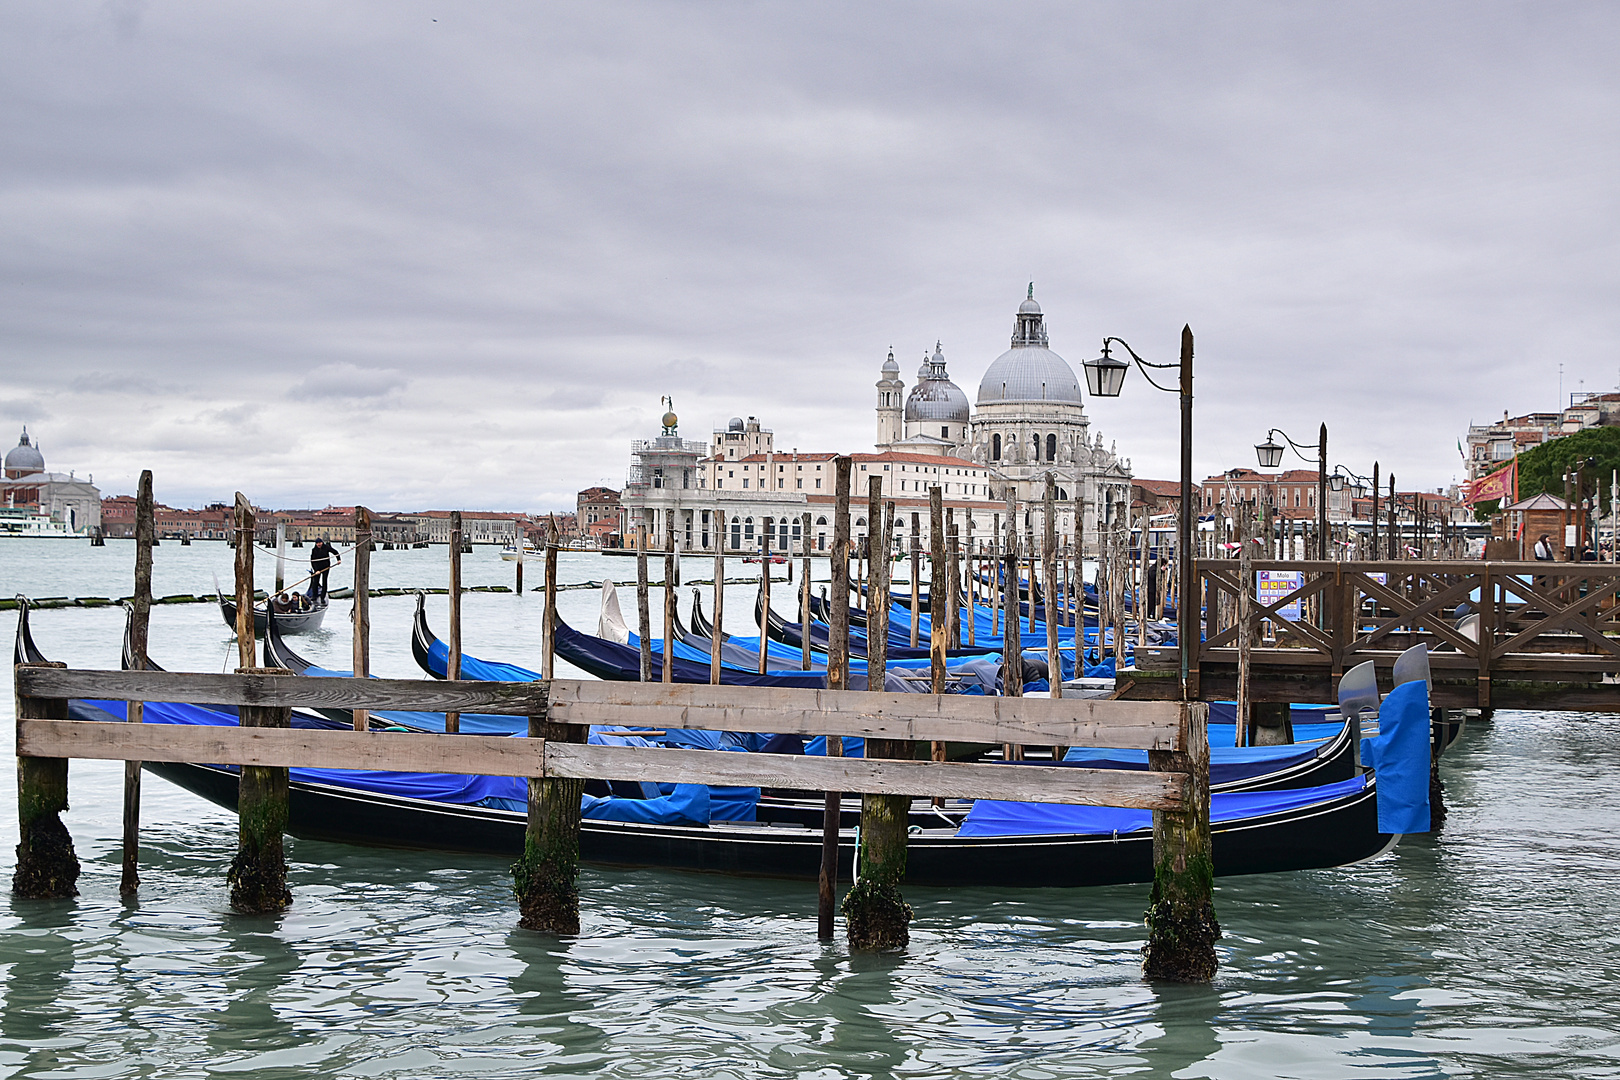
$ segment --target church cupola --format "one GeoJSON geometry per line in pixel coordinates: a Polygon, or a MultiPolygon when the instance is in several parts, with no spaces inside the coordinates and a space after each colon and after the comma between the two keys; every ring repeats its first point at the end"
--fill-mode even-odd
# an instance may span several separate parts
{"type": "Polygon", "coordinates": [[[1048,348],[1049,342],[1040,305],[1033,296],[1033,281],[1029,285],[1027,299],[1020,304],[1011,341],[1012,348],[1031,347],[1048,348]]]}

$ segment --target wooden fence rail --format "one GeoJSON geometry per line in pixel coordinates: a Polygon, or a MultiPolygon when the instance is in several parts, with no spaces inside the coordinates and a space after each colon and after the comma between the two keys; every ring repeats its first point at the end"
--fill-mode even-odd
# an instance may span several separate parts
{"type": "MultiPolygon", "coordinates": [[[[1254,701],[1333,700],[1340,674],[1367,659],[1386,666],[1413,644],[1429,645],[1435,705],[1620,710],[1620,570],[1620,566],[1592,563],[1381,561],[1252,561],[1252,573],[1298,574],[1298,586],[1256,598],[1247,627],[1233,615],[1246,588],[1238,560],[1196,560],[1201,639],[1189,641],[1192,696],[1208,699],[1236,696],[1245,633],[1254,701]],[[1297,605],[1297,617],[1285,613],[1297,605]]],[[[1166,677],[1179,660],[1177,648],[1142,650],[1133,697],[1161,700],[1181,695],[1166,677]]]]}
{"type": "MultiPolygon", "coordinates": [[[[73,895],[77,866],[58,813],[66,806],[68,758],[240,765],[242,842],[232,877],[284,881],[285,868],[247,866],[251,818],[255,858],[282,859],[279,842],[267,842],[263,823],[286,821],[287,768],[306,767],[528,777],[529,821],[524,857],[514,868],[524,926],[555,929],[578,926],[577,872],[581,782],[590,778],[840,792],[1106,805],[1154,809],[1155,863],[1171,868],[1209,865],[1207,707],[1201,703],[1002,698],[561,680],[520,683],[302,677],[259,668],[228,675],[141,671],[74,671],[55,665],[23,664],[15,669],[20,839],[16,892],[24,882],[55,882],[34,895],[73,895]],[[589,725],[855,736],[873,739],[1147,749],[1148,771],[706,751],[586,744],[589,725]],[[289,727],[292,708],[488,713],[528,717],[529,738],[289,727]],[[240,727],[67,720],[69,699],[232,705],[240,708],[240,727]]],[[[1172,930],[1159,942],[1150,924],[1150,950],[1180,950],[1172,930]]],[[[1187,903],[1207,905],[1207,885],[1195,884],[1187,903]]],[[[265,903],[274,909],[285,890],[278,884],[265,903]]],[[[1213,951],[1194,968],[1213,972],[1213,951]]]]}

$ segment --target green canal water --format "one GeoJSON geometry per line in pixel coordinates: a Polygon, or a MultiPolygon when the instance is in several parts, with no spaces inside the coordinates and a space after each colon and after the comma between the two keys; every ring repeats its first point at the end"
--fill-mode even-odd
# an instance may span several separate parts
{"type": "MultiPolygon", "coordinates": [[[[565,941],[519,932],[504,861],[291,841],[292,909],[280,918],[244,918],[228,912],[224,876],[235,845],[235,818],[150,776],[144,786],[141,900],[127,905],[117,897],[121,765],[74,763],[69,825],[85,868],[76,902],[0,902],[0,1076],[55,1077],[957,1077],[1617,1077],[1620,1067],[1620,720],[1613,716],[1500,712],[1493,723],[1471,726],[1442,763],[1451,814],[1442,835],[1408,838],[1391,854],[1351,868],[1219,881],[1220,975],[1211,987],[1147,986],[1137,972],[1146,890],[912,889],[913,944],[903,956],[863,956],[816,942],[813,884],[588,867],[581,876],[583,935],[565,941]]],[[[0,595],[113,595],[129,591],[130,545],[0,540],[0,595]]],[[[235,650],[216,610],[198,605],[155,609],[151,653],[165,667],[221,671],[235,650]]],[[[534,663],[540,597],[477,593],[465,601],[468,652],[534,663]]],[[[36,612],[34,634],[46,653],[77,666],[116,666],[121,612],[76,609],[36,612]]],[[[228,578],[231,554],[220,544],[158,549],[158,592],[198,592],[228,578]]],[[[374,600],[374,665],[379,674],[415,677],[408,640],[411,600],[374,600]]],[[[443,586],[443,549],[378,554],[377,585],[443,586]]],[[[314,658],[339,662],[347,652],[347,604],[334,603],[330,628],[299,643],[314,658]]],[[[633,561],[565,554],[563,580],[634,577],[633,561]]],[[[468,584],[510,583],[512,568],[484,548],[468,557],[468,584]]],[[[7,762],[0,820],[6,874],[16,845],[14,771],[7,762]]],[[[559,612],[579,626],[595,625],[595,594],[564,593],[559,612]]],[[[738,586],[726,595],[729,628],[743,632],[753,592],[738,586]]],[[[709,577],[711,562],[689,559],[686,577],[709,577]]]]}

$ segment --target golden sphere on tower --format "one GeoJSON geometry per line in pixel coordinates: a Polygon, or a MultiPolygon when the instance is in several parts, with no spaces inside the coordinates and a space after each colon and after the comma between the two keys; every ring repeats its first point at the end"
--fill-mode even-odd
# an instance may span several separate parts
{"type": "Polygon", "coordinates": [[[677,426],[678,420],[677,415],[672,411],[666,411],[662,418],[662,425],[666,428],[673,428],[677,426]]]}

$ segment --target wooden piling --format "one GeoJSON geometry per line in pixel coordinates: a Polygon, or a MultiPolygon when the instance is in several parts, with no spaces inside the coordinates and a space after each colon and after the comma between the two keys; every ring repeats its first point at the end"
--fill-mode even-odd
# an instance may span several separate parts
{"type": "Polygon", "coordinates": [[[920,515],[916,512],[911,512],[911,593],[910,602],[911,616],[910,647],[917,648],[919,643],[919,631],[918,626],[920,611],[920,564],[921,552],[920,529],[920,515]]]}
{"type": "Polygon", "coordinates": [[[555,644],[558,619],[556,608],[557,592],[558,557],[560,544],[560,536],[555,514],[548,516],[547,538],[544,567],[545,579],[545,610],[543,618],[543,634],[542,675],[548,681],[554,678],[555,666],[555,644]]]}
{"type": "Polygon", "coordinates": [[[276,564],[274,590],[273,595],[278,596],[284,591],[285,573],[286,521],[278,520],[276,524],[276,564]]]}
{"type": "MultiPolygon", "coordinates": [[[[520,928],[560,936],[571,936],[579,934],[578,871],[582,796],[585,780],[529,777],[527,819],[522,857],[512,866],[514,894],[520,908],[520,928]]],[[[588,727],[550,723],[549,684],[537,686],[537,711],[529,716],[529,738],[580,744],[586,742],[588,727]]]]}
{"type": "Polygon", "coordinates": [[[254,620],[253,549],[255,518],[251,505],[241,492],[236,492],[234,509],[236,620],[239,666],[252,667],[256,660],[256,650],[254,620]]]}
{"type": "MultiPolygon", "coordinates": [[[[147,665],[147,649],[151,602],[152,542],[155,538],[153,480],[151,470],[143,470],[138,483],[135,518],[135,580],[130,619],[130,663],[133,670],[144,670],[147,665]]],[[[138,855],[142,764],[139,760],[125,761],[122,854],[120,895],[127,898],[135,895],[139,888],[138,855]]],[[[131,723],[143,723],[143,702],[132,701],[127,704],[127,720],[131,723]]],[[[278,524],[278,541],[285,542],[285,524],[278,524]]]]}
{"type": "MultiPolygon", "coordinates": [[[[849,946],[854,950],[877,951],[904,949],[909,943],[909,923],[914,915],[899,889],[905,874],[911,795],[863,795],[855,883],[842,900],[849,946]]],[[[868,613],[868,691],[884,691],[888,629],[889,566],[886,542],[880,551],[874,546],[871,564],[871,595],[877,598],[868,613]]],[[[869,477],[868,520],[874,524],[870,535],[892,536],[895,503],[882,504],[881,477],[869,477]]],[[[866,738],[864,755],[869,759],[912,759],[915,749],[910,741],[866,738]]]]}
{"type": "Polygon", "coordinates": [[[810,632],[811,619],[810,612],[811,588],[811,514],[803,513],[801,520],[801,556],[802,560],[799,602],[799,615],[801,639],[801,670],[809,671],[812,667],[812,650],[810,632]]]}
{"type": "Polygon", "coordinates": [[[970,507],[967,512],[965,547],[967,555],[967,572],[969,579],[966,590],[968,622],[967,643],[970,648],[976,646],[976,600],[980,586],[978,568],[978,559],[974,544],[974,517],[970,507]]]}
{"type": "MultiPolygon", "coordinates": [[[[68,759],[17,756],[17,777],[19,842],[12,886],[13,896],[24,899],[63,899],[79,895],[75,884],[81,870],[70,835],[59,817],[68,807],[68,759]]],[[[67,699],[39,699],[18,695],[15,700],[15,715],[18,722],[31,719],[68,720],[67,699]]],[[[31,667],[66,668],[63,663],[17,665],[18,671],[31,667]]]]}
{"type": "Polygon", "coordinates": [[[1190,773],[1190,798],[1184,811],[1153,811],[1153,844],[1154,878],[1146,920],[1149,937],[1144,948],[1144,973],[1148,979],[1172,982],[1209,982],[1218,967],[1214,944],[1221,936],[1213,905],[1213,867],[1209,817],[1209,779],[1208,704],[1185,701],[1182,705],[1183,751],[1148,751],[1150,769],[1190,773]]]}
{"type": "MultiPolygon", "coordinates": [[[[724,510],[716,510],[717,534],[714,563],[713,606],[714,610],[712,628],[710,655],[710,685],[719,685],[721,681],[721,649],[724,636],[723,629],[723,608],[724,600],[726,524],[724,510]]],[[[808,588],[808,573],[806,573],[806,588],[808,588]]]]}
{"type": "MultiPolygon", "coordinates": [[[[449,572],[447,596],[449,604],[449,633],[446,681],[456,681],[460,679],[462,656],[461,610],[462,604],[462,552],[464,533],[463,517],[461,511],[451,511],[450,516],[449,572]]],[[[459,734],[459,712],[447,711],[445,715],[445,733],[459,734]]]]}
{"type": "Polygon", "coordinates": [[[949,618],[947,608],[948,583],[946,579],[945,536],[941,488],[936,485],[929,488],[930,522],[930,614],[931,618],[930,655],[931,689],[934,694],[945,694],[947,637],[949,618]]]}
{"type": "Polygon", "coordinates": [[[1150,608],[1150,598],[1148,594],[1148,578],[1150,539],[1150,515],[1145,506],[1141,521],[1139,545],[1138,572],[1135,595],[1135,607],[1138,635],[1138,649],[1145,649],[1147,642],[1147,625],[1150,608]]]}
{"type": "Polygon", "coordinates": [[[1252,724],[1252,693],[1253,599],[1255,588],[1255,576],[1249,543],[1245,542],[1240,550],[1239,569],[1240,587],[1238,601],[1238,684],[1236,714],[1236,746],[1249,746],[1249,734],[1252,724]]]}
{"type": "MultiPolygon", "coordinates": [[[[835,517],[831,569],[832,579],[828,665],[828,688],[832,690],[848,689],[849,638],[850,480],[852,458],[841,454],[835,460],[835,517]]],[[[838,858],[837,852],[841,812],[841,792],[826,792],[824,799],[821,861],[818,884],[818,937],[825,941],[834,938],[838,858]]],[[[827,757],[842,756],[842,739],[835,735],[826,735],[825,740],[827,757]]]]}
{"type": "Polygon", "coordinates": [[[639,646],[639,682],[651,682],[650,614],[649,607],[647,557],[647,527],[643,522],[638,524],[636,540],[637,550],[637,607],[639,646]]]}
{"type": "Polygon", "coordinates": [[[1055,478],[1049,470],[1045,476],[1043,515],[1043,584],[1045,588],[1045,619],[1049,696],[1054,699],[1063,697],[1063,682],[1058,633],[1062,599],[1057,583],[1056,498],[1055,478]]]}
{"type": "Polygon", "coordinates": [[[994,515],[990,547],[990,600],[992,620],[992,636],[999,637],[1004,636],[1001,624],[1003,596],[1005,582],[1002,568],[999,532],[1000,527],[999,515],[994,515]]]}
{"type": "Polygon", "coordinates": [[[960,621],[958,605],[958,589],[960,582],[957,529],[954,519],[954,508],[946,506],[944,519],[947,596],[946,642],[948,651],[961,648],[960,621]]]}
{"type": "Polygon", "coordinates": [[[528,537],[526,528],[519,522],[517,530],[517,545],[515,575],[515,594],[520,597],[524,594],[524,563],[528,537]]]}
{"type": "MultiPolygon", "coordinates": [[[[237,806],[239,818],[239,848],[228,873],[231,909],[243,914],[268,914],[284,910],[292,901],[287,881],[283,836],[288,820],[288,771],[287,767],[244,766],[240,770],[237,806]]],[[[242,728],[290,729],[291,709],[284,706],[240,706],[239,713],[242,728]]],[[[237,675],[292,675],[284,668],[254,667],[237,669],[237,675]]]]}
{"type": "MultiPolygon", "coordinates": [[[[370,631],[369,608],[369,565],[372,543],[371,512],[363,506],[355,506],[355,541],[353,549],[353,678],[365,678],[369,676],[369,649],[370,631]]],[[[369,710],[357,708],[353,710],[354,730],[366,730],[369,724],[369,710]]],[[[459,645],[459,617],[455,627],[459,645]]]]}
{"type": "Polygon", "coordinates": [[[761,537],[760,556],[761,573],[760,588],[761,605],[757,657],[757,672],[762,675],[768,671],[768,626],[770,610],[770,573],[771,542],[774,525],[772,518],[766,516],[763,520],[763,529],[761,537]]]}
{"type": "Polygon", "coordinates": [[[663,621],[664,630],[660,681],[665,684],[673,684],[674,656],[674,645],[677,597],[676,590],[676,561],[672,531],[666,530],[664,569],[664,598],[663,621]]]}

